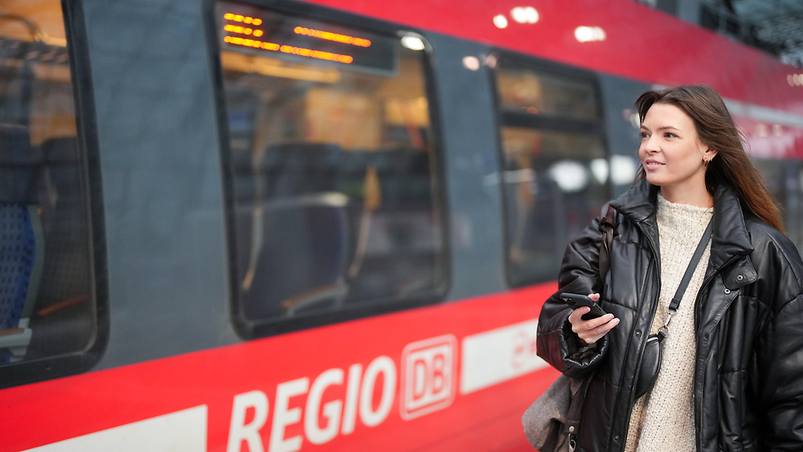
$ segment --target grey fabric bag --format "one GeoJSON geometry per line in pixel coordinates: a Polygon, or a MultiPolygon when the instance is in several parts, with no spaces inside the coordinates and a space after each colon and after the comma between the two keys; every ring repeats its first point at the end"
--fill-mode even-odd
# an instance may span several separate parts
{"type": "Polygon", "coordinates": [[[573,439],[576,435],[585,394],[585,390],[590,379],[578,380],[561,375],[555,381],[525,412],[521,419],[528,442],[536,449],[542,452],[569,452],[574,451],[575,444],[573,439]]]}

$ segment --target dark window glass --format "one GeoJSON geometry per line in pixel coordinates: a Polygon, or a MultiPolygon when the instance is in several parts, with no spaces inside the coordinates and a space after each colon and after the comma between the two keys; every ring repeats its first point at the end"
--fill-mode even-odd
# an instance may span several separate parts
{"type": "Polygon", "coordinates": [[[780,205],[786,235],[796,244],[799,250],[803,252],[803,166],[799,161],[787,160],[753,159],[753,163],[762,173],[768,189],[773,194],[780,205]]]}
{"type": "Polygon", "coordinates": [[[594,86],[585,81],[573,79],[562,75],[538,72],[522,67],[506,66],[497,71],[496,76],[501,110],[506,111],[553,117],[560,117],[584,120],[593,120],[598,118],[597,94],[594,86]]]}
{"type": "Polygon", "coordinates": [[[600,212],[600,208],[609,198],[608,178],[609,166],[604,147],[599,116],[596,85],[586,77],[573,77],[569,74],[547,72],[503,60],[495,73],[499,96],[501,136],[504,163],[502,181],[506,208],[507,258],[508,280],[513,287],[556,279],[566,245],[600,212]]]}
{"type": "Polygon", "coordinates": [[[96,334],[95,301],[93,297],[86,187],[85,159],[77,140],[76,112],[61,2],[54,0],[12,2],[4,6],[0,15],[0,236],[0,367],[20,362],[46,359],[87,350],[96,334]]]}
{"type": "Polygon", "coordinates": [[[352,318],[436,299],[446,284],[436,149],[425,80],[425,52],[416,48],[422,41],[414,36],[407,37],[408,49],[399,37],[279,13],[237,3],[219,2],[215,10],[229,139],[226,151],[232,191],[237,317],[245,335],[260,335],[352,318]]]}

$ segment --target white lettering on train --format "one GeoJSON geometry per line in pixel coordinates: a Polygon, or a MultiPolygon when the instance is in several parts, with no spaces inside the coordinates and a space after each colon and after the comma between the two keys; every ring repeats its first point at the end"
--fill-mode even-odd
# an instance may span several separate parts
{"type": "MultiPolygon", "coordinates": [[[[361,364],[355,364],[349,367],[345,400],[333,400],[321,405],[324,393],[330,387],[344,385],[344,370],[336,368],[323,371],[311,384],[307,377],[277,384],[269,443],[269,452],[292,452],[301,450],[303,439],[301,435],[284,438],[287,427],[303,421],[303,432],[307,440],[314,444],[323,444],[334,439],[340,431],[344,436],[355,431],[357,414],[364,425],[374,427],[382,423],[387,417],[393,405],[396,391],[397,373],[394,361],[386,356],[379,356],[370,363],[363,374],[361,364]],[[299,407],[290,408],[290,398],[307,394],[307,399],[303,409],[299,407]],[[382,375],[378,404],[374,403],[374,395],[382,375]]],[[[255,390],[234,396],[227,448],[227,452],[240,452],[244,441],[250,452],[265,452],[261,433],[269,414],[269,402],[265,392],[255,390]],[[249,410],[253,410],[253,418],[247,422],[249,410]]]]}
{"type": "Polygon", "coordinates": [[[227,449],[227,452],[239,451],[242,441],[247,441],[249,452],[264,452],[263,444],[258,431],[264,426],[268,416],[268,398],[262,391],[251,391],[246,393],[240,394],[234,397],[227,449]],[[254,410],[254,415],[253,419],[249,424],[245,424],[246,414],[249,408],[254,410]]]}
{"type": "Polygon", "coordinates": [[[457,341],[453,335],[442,336],[412,343],[407,345],[402,354],[402,359],[400,413],[402,419],[409,420],[449,407],[455,398],[457,371],[456,365],[457,341]]]}
{"type": "Polygon", "coordinates": [[[346,435],[351,434],[355,428],[357,412],[357,405],[362,373],[362,365],[358,364],[354,364],[349,369],[349,374],[346,398],[346,404],[343,416],[343,423],[341,429],[341,434],[346,435]]]}
{"type": "Polygon", "coordinates": [[[305,394],[308,390],[309,386],[309,378],[302,378],[288,382],[279,384],[277,387],[273,421],[270,438],[270,452],[291,452],[300,450],[302,443],[302,437],[298,435],[288,438],[284,437],[285,429],[288,425],[295,424],[301,420],[302,412],[301,408],[295,408],[289,409],[289,399],[292,397],[305,394]]]}
{"type": "Polygon", "coordinates": [[[343,383],[344,373],[342,369],[331,369],[322,373],[314,382],[308,397],[305,412],[305,434],[308,440],[314,444],[323,444],[331,440],[337,435],[341,417],[343,402],[339,400],[329,402],[324,405],[323,410],[323,414],[327,421],[326,427],[322,428],[319,425],[319,417],[321,400],[324,392],[329,386],[336,385],[340,385],[343,383]]]}
{"type": "Polygon", "coordinates": [[[386,418],[392,407],[395,395],[396,379],[396,368],[393,360],[387,357],[378,357],[368,367],[365,374],[360,395],[360,418],[365,425],[372,427],[380,424],[386,418]],[[376,411],[372,410],[373,395],[377,378],[380,373],[384,375],[383,384],[383,389],[380,403],[376,411]]]}

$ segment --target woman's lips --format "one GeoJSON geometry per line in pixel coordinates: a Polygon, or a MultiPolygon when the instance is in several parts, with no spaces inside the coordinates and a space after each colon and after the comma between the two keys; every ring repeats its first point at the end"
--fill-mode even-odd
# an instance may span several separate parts
{"type": "Polygon", "coordinates": [[[660,167],[665,165],[666,164],[653,160],[649,159],[644,162],[644,164],[645,168],[650,169],[656,169],[660,167]]]}

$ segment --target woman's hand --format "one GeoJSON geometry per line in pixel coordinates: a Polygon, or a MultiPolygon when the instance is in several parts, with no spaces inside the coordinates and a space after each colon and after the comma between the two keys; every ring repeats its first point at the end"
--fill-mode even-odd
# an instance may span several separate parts
{"type": "MultiPolygon", "coordinates": [[[[603,316],[588,320],[582,320],[582,316],[590,312],[591,308],[584,306],[573,311],[569,317],[569,321],[572,326],[572,330],[581,340],[590,345],[596,342],[611,330],[619,324],[620,320],[610,313],[603,316]]],[[[589,297],[596,302],[600,299],[600,294],[590,294],[589,297]]]]}

